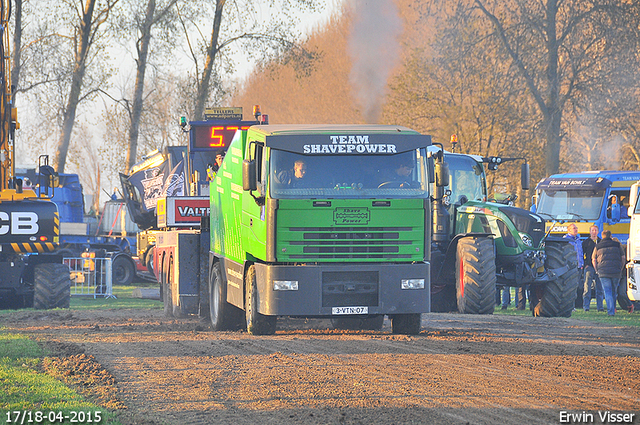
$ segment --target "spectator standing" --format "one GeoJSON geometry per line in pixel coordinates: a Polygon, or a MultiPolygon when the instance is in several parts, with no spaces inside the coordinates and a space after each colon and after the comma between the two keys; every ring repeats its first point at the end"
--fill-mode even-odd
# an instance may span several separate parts
{"type": "Polygon", "coordinates": [[[596,303],[598,311],[604,311],[603,302],[604,294],[601,282],[593,267],[591,259],[596,244],[602,240],[598,235],[599,228],[595,225],[590,226],[590,237],[586,239],[582,242],[582,247],[584,255],[584,279],[583,302],[583,307],[584,311],[589,311],[592,294],[592,287],[595,291],[596,303]]]}
{"type": "MultiPolygon", "coordinates": [[[[573,223],[570,223],[567,228],[568,232],[564,237],[566,239],[572,244],[576,253],[578,268],[580,272],[581,277],[584,263],[584,257],[581,238],[579,234],[577,225],[573,223]]],[[[583,308],[583,289],[578,287],[576,290],[575,308],[583,308]]]]}
{"type": "Polygon", "coordinates": [[[510,293],[510,287],[506,286],[498,286],[496,293],[496,304],[501,305],[501,310],[506,310],[510,304],[511,300],[510,293]]]}
{"type": "MultiPolygon", "coordinates": [[[[627,284],[626,279],[627,278],[626,273],[625,266],[627,262],[626,255],[624,255],[622,259],[622,270],[620,278],[618,285],[617,297],[617,301],[619,305],[622,309],[626,310],[630,313],[633,313],[635,306],[628,297],[626,288],[627,284]]],[[[615,237],[611,239],[620,243],[619,239],[615,237]]],[[[625,252],[624,247],[622,252],[625,252]]]]}
{"type": "Polygon", "coordinates": [[[521,286],[516,289],[515,301],[516,305],[516,310],[525,310],[527,298],[531,301],[529,290],[529,285],[524,285],[526,286],[521,286]]]}
{"type": "Polygon", "coordinates": [[[620,243],[611,239],[611,232],[605,229],[602,233],[602,240],[595,245],[592,256],[592,263],[595,270],[601,281],[603,287],[605,300],[607,307],[607,312],[609,316],[615,316],[615,304],[617,296],[617,288],[620,278],[623,266],[623,259],[625,255],[620,243]]]}

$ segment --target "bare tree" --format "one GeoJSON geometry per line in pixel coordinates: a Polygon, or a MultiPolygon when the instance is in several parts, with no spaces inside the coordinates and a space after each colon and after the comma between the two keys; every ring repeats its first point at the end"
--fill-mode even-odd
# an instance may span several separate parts
{"type": "Polygon", "coordinates": [[[98,212],[100,204],[99,202],[101,189],[101,159],[93,146],[93,142],[92,131],[86,123],[78,125],[75,141],[79,155],[71,157],[69,162],[77,172],[83,186],[83,195],[90,195],[94,202],[90,205],[84,205],[85,213],[91,211],[98,212]]]}
{"type": "Polygon", "coordinates": [[[131,33],[135,31],[135,56],[136,68],[135,83],[131,102],[125,99],[118,102],[125,106],[130,118],[127,153],[125,163],[127,171],[137,160],[138,140],[144,107],[145,81],[150,54],[152,54],[152,40],[164,41],[163,47],[172,49],[172,45],[175,40],[174,29],[176,18],[172,13],[177,0],[158,1],[154,0],[147,0],[145,4],[137,1],[124,2],[122,18],[117,22],[127,30],[123,34],[127,41],[130,40],[131,33]]]}
{"type": "MultiPolygon", "coordinates": [[[[12,63],[11,86],[15,89],[18,85],[21,67],[22,22],[23,0],[15,0],[14,23],[13,40],[12,63]]],[[[15,92],[14,94],[14,103],[15,101],[15,92]]]]}
{"type": "Polygon", "coordinates": [[[194,119],[201,119],[207,102],[211,97],[212,80],[215,75],[217,62],[227,49],[233,45],[243,48],[246,52],[256,52],[266,57],[273,57],[284,51],[290,51],[296,49],[295,14],[305,10],[316,10],[318,0],[271,0],[262,5],[249,0],[211,0],[212,14],[211,28],[209,39],[201,36],[199,45],[192,44],[190,32],[193,27],[198,34],[205,34],[200,30],[202,23],[189,18],[184,14],[180,15],[188,42],[189,54],[195,65],[195,79],[196,91],[193,112],[194,119]],[[261,19],[260,7],[267,7],[271,15],[267,20],[261,19]]]}
{"type": "MultiPolygon", "coordinates": [[[[517,68],[527,88],[542,116],[542,126],[544,133],[544,152],[546,159],[545,170],[547,174],[558,173],[560,162],[561,143],[566,131],[563,119],[567,102],[596,85],[602,86],[604,82],[615,83],[610,79],[615,76],[608,67],[611,57],[622,58],[616,52],[627,50],[638,52],[638,3],[621,0],[543,0],[539,1],[523,0],[474,0],[474,6],[494,29],[493,33],[517,68]]],[[[627,64],[637,69],[637,58],[628,57],[632,62],[627,64]]]]}
{"type": "Polygon", "coordinates": [[[77,20],[73,24],[73,32],[70,37],[74,48],[74,62],[69,91],[63,113],[63,119],[57,152],[54,162],[58,172],[64,171],[78,105],[87,94],[83,94],[82,90],[90,49],[100,36],[99,29],[105,23],[118,0],[84,0],[84,3],[74,2],[69,4],[75,12],[77,20]]]}

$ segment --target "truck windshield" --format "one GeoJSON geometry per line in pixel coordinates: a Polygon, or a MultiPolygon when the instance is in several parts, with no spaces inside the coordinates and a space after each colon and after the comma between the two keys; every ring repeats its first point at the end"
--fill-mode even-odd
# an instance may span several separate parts
{"type": "Polygon", "coordinates": [[[486,201],[486,189],[485,176],[482,166],[472,158],[460,155],[446,155],[445,159],[448,164],[450,172],[450,181],[449,188],[451,191],[451,199],[452,203],[460,203],[460,198],[464,195],[469,200],[486,201]]]}
{"type": "Polygon", "coordinates": [[[605,190],[542,190],[540,196],[536,212],[546,218],[550,218],[570,220],[578,219],[595,220],[599,218],[603,203],[605,190]]]}
{"type": "Polygon", "coordinates": [[[417,150],[391,155],[305,155],[271,149],[269,178],[270,193],[273,198],[320,198],[325,199],[336,198],[428,198],[428,183],[424,151],[417,150]]]}

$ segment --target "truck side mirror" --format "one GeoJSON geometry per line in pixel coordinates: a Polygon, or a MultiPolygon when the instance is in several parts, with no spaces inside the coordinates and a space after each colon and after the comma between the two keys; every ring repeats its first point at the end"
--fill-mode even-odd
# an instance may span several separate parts
{"type": "Polygon", "coordinates": [[[521,186],[523,190],[529,190],[530,188],[530,171],[529,164],[525,163],[521,165],[521,186]]]}
{"type": "Polygon", "coordinates": [[[445,162],[436,161],[435,165],[436,183],[436,187],[445,187],[449,185],[449,171],[448,164],[445,162]]]}
{"type": "Polygon", "coordinates": [[[256,169],[255,160],[244,160],[242,164],[242,169],[243,191],[257,191],[257,184],[256,169]]]}
{"type": "Polygon", "coordinates": [[[640,182],[636,182],[631,186],[630,190],[630,194],[628,210],[628,216],[631,217],[634,213],[636,204],[638,197],[638,192],[640,188],[640,182]]]}

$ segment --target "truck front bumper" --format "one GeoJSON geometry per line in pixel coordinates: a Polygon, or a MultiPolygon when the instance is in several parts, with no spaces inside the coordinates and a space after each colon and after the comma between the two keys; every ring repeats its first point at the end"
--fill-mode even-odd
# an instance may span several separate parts
{"type": "Polygon", "coordinates": [[[396,264],[347,264],[333,265],[323,264],[301,265],[273,265],[256,263],[256,277],[259,295],[258,311],[264,315],[316,316],[335,317],[340,315],[359,314],[395,314],[424,313],[430,311],[430,265],[426,263],[396,264]]]}

